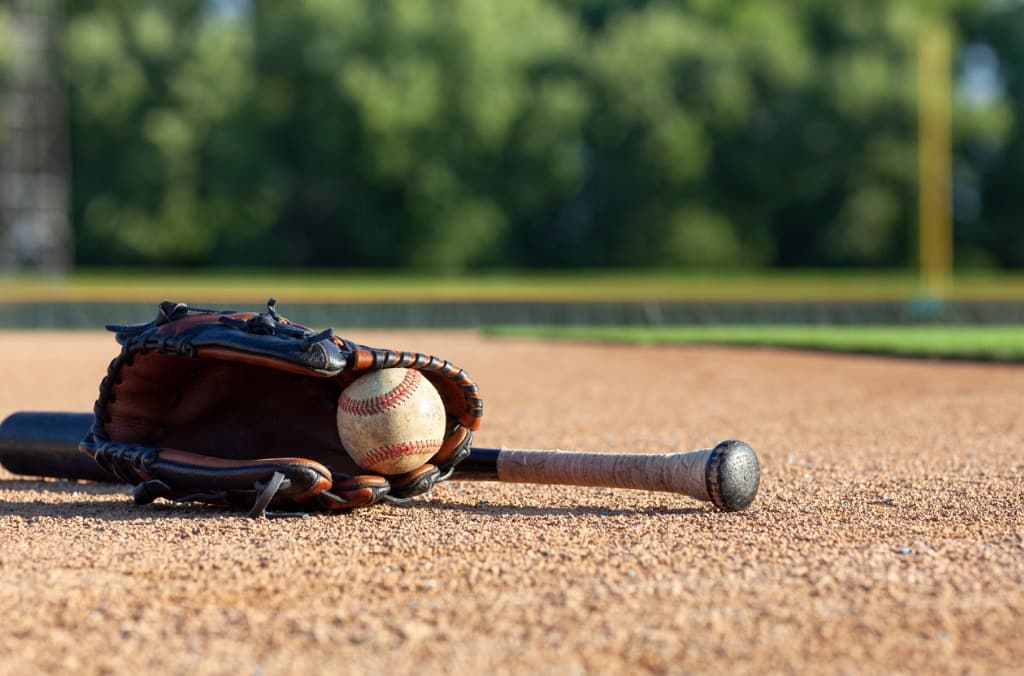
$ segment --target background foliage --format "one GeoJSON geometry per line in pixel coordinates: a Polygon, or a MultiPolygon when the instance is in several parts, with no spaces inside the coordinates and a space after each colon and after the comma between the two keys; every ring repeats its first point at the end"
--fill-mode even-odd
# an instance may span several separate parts
{"type": "Polygon", "coordinates": [[[72,141],[73,215],[78,263],[118,263],[363,266],[457,270],[489,266],[526,267],[905,266],[913,261],[916,208],[916,35],[926,17],[944,17],[956,30],[956,232],[959,262],[973,267],[1024,264],[1024,232],[1016,191],[1024,182],[1024,136],[1017,117],[1024,108],[1024,5],[971,0],[937,2],[702,0],[518,0],[506,3],[469,0],[73,0],[65,4],[60,35],[72,141]]]}

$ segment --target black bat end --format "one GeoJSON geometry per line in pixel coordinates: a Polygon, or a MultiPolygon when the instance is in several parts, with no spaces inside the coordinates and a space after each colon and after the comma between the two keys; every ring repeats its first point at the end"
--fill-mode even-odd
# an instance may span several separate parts
{"type": "Polygon", "coordinates": [[[719,443],[713,450],[708,462],[705,475],[707,490],[713,504],[724,511],[738,511],[747,508],[753,501],[758,491],[760,479],[760,467],[758,459],[752,448],[742,441],[730,440],[719,443]]]}
{"type": "Polygon", "coordinates": [[[89,430],[93,420],[93,414],[84,413],[45,412],[24,411],[11,414],[0,425],[0,466],[15,474],[81,480],[120,482],[115,476],[98,465],[94,459],[79,451],[79,443],[89,430]]]}

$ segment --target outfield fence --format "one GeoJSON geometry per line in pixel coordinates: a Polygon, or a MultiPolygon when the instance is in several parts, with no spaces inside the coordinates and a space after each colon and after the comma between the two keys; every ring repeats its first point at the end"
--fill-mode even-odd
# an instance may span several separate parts
{"type": "MultiPolygon", "coordinates": [[[[281,304],[280,311],[292,320],[312,327],[395,328],[476,328],[500,325],[601,325],[624,326],[772,324],[839,325],[905,325],[935,323],[955,325],[993,325],[1024,324],[1024,302],[996,301],[964,301],[941,304],[932,302],[692,302],[453,302],[307,303],[281,304]]],[[[155,316],[158,299],[151,303],[131,302],[16,302],[0,305],[0,329],[89,329],[111,324],[144,322],[155,316]]],[[[261,310],[256,304],[210,302],[196,302],[195,306],[242,310],[261,310]]]]}

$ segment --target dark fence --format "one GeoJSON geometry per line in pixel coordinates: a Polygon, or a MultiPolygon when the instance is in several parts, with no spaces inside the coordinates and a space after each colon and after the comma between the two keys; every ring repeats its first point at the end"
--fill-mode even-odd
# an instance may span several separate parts
{"type": "MultiPolygon", "coordinates": [[[[294,321],[314,327],[397,328],[474,328],[499,325],[703,325],[778,324],[899,325],[930,323],[970,325],[1024,324],[1024,302],[965,302],[940,303],[926,302],[478,302],[408,303],[299,303],[282,305],[279,311],[294,321]]],[[[156,303],[119,302],[20,302],[0,305],[0,328],[65,329],[99,328],[109,323],[118,324],[144,322],[155,316],[156,303]]],[[[258,311],[259,304],[210,304],[201,306],[258,311]]]]}

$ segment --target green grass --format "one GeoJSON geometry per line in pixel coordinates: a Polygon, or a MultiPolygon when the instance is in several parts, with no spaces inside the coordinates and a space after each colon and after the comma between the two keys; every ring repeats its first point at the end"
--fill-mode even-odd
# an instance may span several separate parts
{"type": "MultiPolygon", "coordinates": [[[[285,302],[491,301],[671,301],[704,300],[710,301],[909,300],[921,296],[917,276],[907,272],[836,272],[830,271],[685,273],[669,271],[619,271],[527,272],[505,271],[459,275],[374,271],[287,270],[231,270],[211,271],[132,269],[83,269],[63,277],[22,275],[0,278],[0,302],[53,301],[151,301],[155,298],[180,298],[195,302],[207,300],[260,303],[273,294],[285,302]]],[[[972,275],[957,276],[949,291],[950,299],[1024,300],[1024,275],[972,275]]]]}
{"type": "Polygon", "coordinates": [[[786,326],[617,327],[497,327],[487,331],[492,335],[511,337],[531,337],[638,344],[701,344],[780,347],[900,356],[1016,362],[1024,362],[1024,327],[1013,326],[961,327],[930,326],[896,327],[786,326]]]}

